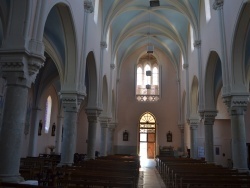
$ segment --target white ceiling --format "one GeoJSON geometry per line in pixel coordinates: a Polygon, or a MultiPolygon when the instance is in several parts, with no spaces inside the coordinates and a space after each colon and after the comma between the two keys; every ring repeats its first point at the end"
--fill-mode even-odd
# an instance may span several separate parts
{"type": "Polygon", "coordinates": [[[137,49],[145,46],[145,52],[148,44],[154,45],[154,48],[163,52],[170,58],[177,69],[181,51],[185,57],[187,47],[189,32],[189,25],[191,24],[194,30],[195,37],[197,37],[197,33],[200,4],[200,0],[160,0],[160,6],[154,7],[150,7],[150,0],[103,0],[102,2],[104,25],[104,40],[109,28],[112,33],[112,45],[113,59],[117,58],[117,62],[121,62],[134,51],[137,49]]]}

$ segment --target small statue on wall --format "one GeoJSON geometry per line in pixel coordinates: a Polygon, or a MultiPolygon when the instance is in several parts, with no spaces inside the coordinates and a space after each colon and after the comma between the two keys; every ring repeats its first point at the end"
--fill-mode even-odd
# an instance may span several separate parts
{"type": "Polygon", "coordinates": [[[52,128],[51,136],[55,136],[55,133],[56,127],[55,123],[53,123],[52,128]]]}
{"type": "Polygon", "coordinates": [[[38,132],[38,136],[41,136],[43,124],[41,119],[39,122],[38,132]]]}

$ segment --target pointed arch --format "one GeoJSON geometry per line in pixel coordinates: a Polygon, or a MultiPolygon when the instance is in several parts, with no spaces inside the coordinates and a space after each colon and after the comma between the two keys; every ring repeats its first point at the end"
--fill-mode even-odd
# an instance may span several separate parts
{"type": "Polygon", "coordinates": [[[181,119],[182,123],[184,123],[186,118],[186,112],[185,114],[186,110],[186,91],[184,91],[182,97],[182,102],[181,106],[182,104],[181,111],[181,119]]]}
{"type": "Polygon", "coordinates": [[[232,81],[232,92],[236,91],[239,92],[248,92],[247,90],[247,86],[245,72],[245,63],[247,59],[246,58],[247,50],[246,48],[248,40],[247,39],[250,26],[250,13],[249,15],[250,9],[250,5],[249,1],[245,3],[244,3],[240,12],[234,35],[232,47],[232,71],[231,69],[232,75],[231,77],[232,81]]]}
{"type": "Polygon", "coordinates": [[[218,95],[220,92],[222,85],[222,72],[221,61],[217,52],[213,51],[211,51],[209,55],[206,71],[205,82],[205,109],[208,110],[216,110],[216,107],[218,95]]]}
{"type": "Polygon", "coordinates": [[[87,92],[87,100],[88,98],[87,108],[90,108],[97,107],[97,76],[96,63],[94,55],[94,54],[92,51],[88,53],[86,61],[86,76],[85,81],[87,92]]]}
{"type": "Polygon", "coordinates": [[[108,111],[108,103],[109,105],[108,96],[108,86],[106,74],[103,78],[103,82],[102,97],[102,105],[103,109],[102,114],[105,115],[103,114],[107,115],[108,111]]]}
{"type": "Polygon", "coordinates": [[[198,80],[196,76],[194,76],[193,79],[191,89],[191,96],[190,94],[191,98],[191,116],[197,116],[198,112],[198,102],[199,104],[198,95],[198,80]]]}

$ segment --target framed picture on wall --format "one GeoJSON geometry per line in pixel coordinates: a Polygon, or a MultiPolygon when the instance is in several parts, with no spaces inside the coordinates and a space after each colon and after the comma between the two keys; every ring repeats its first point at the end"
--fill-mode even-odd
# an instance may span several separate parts
{"type": "Polygon", "coordinates": [[[172,134],[169,130],[167,134],[166,133],[167,141],[168,142],[172,142],[172,134]]]}
{"type": "Polygon", "coordinates": [[[128,133],[126,129],[123,133],[123,141],[128,141],[128,133]]]}

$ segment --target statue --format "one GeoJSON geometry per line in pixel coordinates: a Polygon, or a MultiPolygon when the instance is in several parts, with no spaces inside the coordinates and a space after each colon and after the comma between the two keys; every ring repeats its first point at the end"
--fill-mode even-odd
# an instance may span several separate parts
{"type": "Polygon", "coordinates": [[[51,136],[55,136],[55,133],[56,127],[55,123],[53,123],[52,128],[51,136]]]}
{"type": "Polygon", "coordinates": [[[41,136],[43,123],[42,124],[42,120],[39,121],[38,135],[39,136],[41,136]]]}

